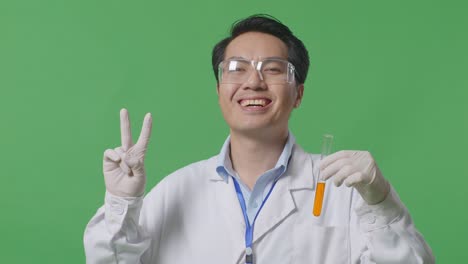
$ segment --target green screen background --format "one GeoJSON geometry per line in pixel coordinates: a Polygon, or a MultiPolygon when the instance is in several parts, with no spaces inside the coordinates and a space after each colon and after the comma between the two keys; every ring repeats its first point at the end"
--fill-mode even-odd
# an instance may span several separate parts
{"type": "Polygon", "coordinates": [[[217,154],[228,132],[217,104],[216,85],[211,68],[211,49],[216,42],[226,36],[231,22],[255,13],[269,13],[283,21],[304,41],[310,52],[311,66],[301,107],[293,113],[290,126],[298,142],[308,151],[319,152],[322,133],[335,134],[335,150],[350,149],[369,150],[410,211],[416,225],[432,248],[439,263],[461,263],[468,259],[466,247],[468,214],[467,169],[468,130],[467,107],[468,31],[467,4],[463,1],[198,1],[86,1],[19,0],[0,2],[0,143],[1,185],[0,250],[3,263],[85,263],[82,239],[85,226],[102,202],[105,190],[101,168],[103,150],[120,145],[119,108],[129,108],[135,138],[139,132],[144,114],[151,111],[154,119],[153,132],[147,159],[148,190],[167,174],[190,163],[217,154]]]}

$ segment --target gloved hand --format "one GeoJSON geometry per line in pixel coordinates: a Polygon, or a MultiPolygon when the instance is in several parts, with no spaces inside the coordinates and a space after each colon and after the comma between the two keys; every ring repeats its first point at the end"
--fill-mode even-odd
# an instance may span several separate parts
{"type": "Polygon", "coordinates": [[[143,122],[143,126],[137,143],[133,144],[128,113],[127,109],[122,109],[120,113],[121,139],[122,146],[114,149],[108,149],[104,152],[103,167],[104,178],[107,191],[114,195],[122,197],[137,197],[144,194],[146,179],[144,164],[144,160],[151,132],[152,122],[152,118],[150,113],[146,114],[143,122]]]}
{"type": "Polygon", "coordinates": [[[390,186],[388,182],[383,176],[370,153],[366,151],[353,151],[345,150],[334,153],[328,156],[321,161],[320,168],[321,172],[320,174],[322,179],[326,180],[332,177],[336,186],[340,186],[344,183],[348,187],[354,186],[365,201],[371,205],[382,202],[388,194],[390,190],[390,186]]]}

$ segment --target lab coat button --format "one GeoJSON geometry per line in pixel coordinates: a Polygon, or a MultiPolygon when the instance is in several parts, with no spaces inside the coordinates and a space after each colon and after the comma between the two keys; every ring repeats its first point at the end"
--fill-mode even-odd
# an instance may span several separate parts
{"type": "Polygon", "coordinates": [[[370,224],[374,224],[376,221],[376,217],[371,215],[366,215],[368,216],[363,217],[362,221],[364,221],[362,222],[369,225],[370,224]]]}

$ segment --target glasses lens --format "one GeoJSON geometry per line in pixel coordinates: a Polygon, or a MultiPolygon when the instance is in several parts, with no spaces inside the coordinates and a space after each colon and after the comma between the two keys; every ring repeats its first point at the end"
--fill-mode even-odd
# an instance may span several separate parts
{"type": "Polygon", "coordinates": [[[221,63],[219,69],[221,75],[220,79],[222,83],[233,84],[240,84],[246,82],[253,70],[252,66],[249,61],[237,60],[229,60],[221,63]]]}
{"type": "Polygon", "coordinates": [[[269,84],[283,84],[289,82],[288,78],[289,74],[289,67],[290,63],[286,61],[280,60],[266,60],[262,62],[260,70],[265,82],[269,84]]]}
{"type": "Polygon", "coordinates": [[[267,60],[256,62],[246,61],[248,60],[229,60],[221,62],[219,66],[219,79],[221,83],[230,84],[242,84],[248,81],[252,74],[259,74],[260,79],[269,84],[277,84],[292,83],[294,80],[294,67],[288,61],[277,59],[271,59],[267,60]]]}

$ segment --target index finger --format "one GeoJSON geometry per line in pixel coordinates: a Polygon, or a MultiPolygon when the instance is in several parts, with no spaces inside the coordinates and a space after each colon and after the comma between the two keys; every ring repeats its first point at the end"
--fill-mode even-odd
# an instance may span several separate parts
{"type": "Polygon", "coordinates": [[[320,169],[323,170],[328,166],[338,160],[345,158],[351,157],[355,151],[343,150],[342,150],[327,156],[320,162],[320,169]]]}
{"type": "Polygon", "coordinates": [[[145,116],[143,123],[142,129],[140,133],[140,135],[136,144],[146,149],[148,145],[150,136],[151,135],[152,125],[152,118],[151,113],[147,113],[145,116]]]}
{"type": "Polygon", "coordinates": [[[126,151],[133,145],[131,131],[129,117],[127,109],[123,108],[120,112],[120,120],[121,136],[121,140],[122,148],[125,152],[126,151]]]}

